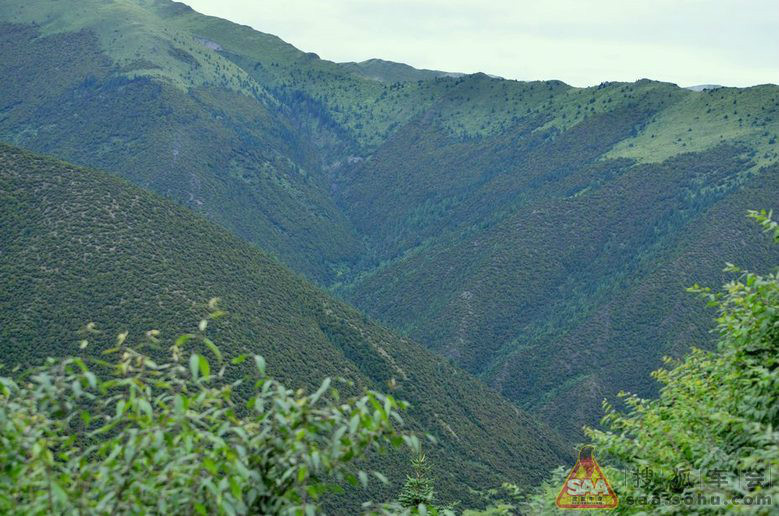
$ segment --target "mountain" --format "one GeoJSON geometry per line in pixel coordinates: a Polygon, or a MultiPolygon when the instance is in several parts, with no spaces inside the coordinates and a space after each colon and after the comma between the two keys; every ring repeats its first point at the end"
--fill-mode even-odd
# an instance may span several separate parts
{"type": "Polygon", "coordinates": [[[343,67],[355,73],[364,77],[382,82],[393,83],[398,82],[428,80],[443,77],[460,77],[466,74],[461,73],[445,72],[437,70],[418,69],[405,64],[375,58],[360,62],[354,62],[340,63],[343,67]]]}
{"type": "MultiPolygon", "coordinates": [[[[693,346],[706,347],[714,337],[708,333],[713,315],[686,298],[685,288],[696,282],[708,285],[723,284],[722,269],[727,261],[758,271],[779,258],[779,254],[744,216],[748,208],[775,208],[779,193],[779,168],[775,165],[735,186],[734,174],[746,167],[737,150],[725,147],[705,153],[684,155],[664,163],[611,171],[599,162],[554,186],[571,195],[545,195],[491,226],[469,231],[465,240],[457,233],[441,237],[362,277],[344,290],[348,300],[395,326],[466,368],[524,407],[541,415],[574,440],[582,423],[596,423],[601,400],[625,388],[649,397],[654,391],[648,372],[658,367],[663,354],[678,356],[693,346]],[[590,183],[594,175],[616,175],[608,186],[590,183]],[[572,194],[588,187],[587,195],[572,194]]],[[[493,196],[469,206],[496,205],[493,196]]]]}
{"type": "MultiPolygon", "coordinates": [[[[227,319],[209,331],[228,357],[248,351],[266,356],[270,373],[294,387],[315,388],[325,376],[344,376],[364,387],[386,390],[391,379],[398,385],[392,394],[411,403],[407,425],[433,433],[440,442],[427,451],[437,469],[437,489],[443,499],[475,502],[465,488],[492,488],[507,479],[526,485],[538,482],[549,468],[568,458],[567,448],[555,433],[469,375],[411,341],[395,335],[300,278],[268,255],[181,207],[109,175],[0,145],[0,223],[4,229],[0,236],[0,353],[6,366],[36,363],[46,357],[78,352],[79,330],[89,321],[101,332],[88,348],[93,354],[113,345],[112,337],[123,331],[160,330],[162,339],[192,330],[191,323],[198,321],[210,296],[221,296],[221,304],[229,313],[227,319]]],[[[400,454],[385,459],[398,486],[407,467],[407,457],[400,454]]]]}
{"type": "MultiPolygon", "coordinates": [[[[360,253],[360,243],[349,224],[327,195],[318,155],[311,140],[283,110],[280,102],[246,72],[214,49],[205,27],[195,35],[175,29],[167,20],[184,20],[191,11],[180,4],[123,1],[109,2],[3,2],[1,17],[5,23],[0,29],[3,83],[0,89],[0,137],[5,141],[58,156],[75,163],[107,169],[200,212],[249,241],[260,244],[312,278],[327,279],[330,271],[360,253]]],[[[268,45],[282,53],[289,47],[270,35],[257,43],[259,53],[268,45]]],[[[319,135],[327,140],[327,127],[319,135]]]]}
{"type": "Polygon", "coordinates": [[[771,249],[750,250],[756,234],[742,219],[746,208],[776,208],[779,153],[779,86],[692,90],[648,79],[577,89],[559,81],[512,81],[481,74],[427,77],[396,63],[338,64],[299,50],[272,35],[196,12],[182,4],[165,0],[0,1],[0,140],[114,173],[192,209],[245,240],[270,252],[296,271],[476,375],[522,407],[535,412],[576,441],[580,424],[597,420],[600,400],[622,389],[652,395],[645,372],[659,366],[662,353],[678,354],[691,345],[709,346],[710,313],[680,311],[685,287],[697,279],[719,284],[726,259],[758,269],[776,260],[771,249]]]}
{"type": "MultiPolygon", "coordinates": [[[[572,439],[578,439],[581,424],[598,422],[600,401],[624,388],[649,397],[654,391],[647,373],[659,366],[663,353],[678,355],[693,345],[708,347],[711,315],[701,310],[679,314],[685,288],[694,282],[722,284],[721,270],[727,261],[758,269],[776,261],[776,250],[765,247],[743,216],[748,209],[778,207],[779,175],[774,152],[759,147],[775,148],[774,127],[779,91],[775,86],[687,93],[672,85],[645,81],[634,84],[605,85],[581,105],[618,102],[622,105],[587,116],[563,131],[550,123],[555,111],[532,114],[510,128],[471,138],[455,138],[434,111],[415,120],[338,179],[339,204],[383,260],[379,265],[337,286],[341,295],[362,309],[453,360],[529,410],[541,415],[572,439]],[[722,121],[736,113],[761,133],[755,138],[725,140],[726,129],[695,122],[715,112],[722,121]],[[673,145],[654,146],[677,116],[691,123],[673,145]],[[693,110],[690,103],[710,107],[693,110]],[[696,253],[687,250],[696,241],[696,253]]],[[[553,99],[563,85],[526,85],[529,95],[540,88],[553,99]]],[[[502,83],[483,77],[478,88],[501,91],[502,83]]]]}

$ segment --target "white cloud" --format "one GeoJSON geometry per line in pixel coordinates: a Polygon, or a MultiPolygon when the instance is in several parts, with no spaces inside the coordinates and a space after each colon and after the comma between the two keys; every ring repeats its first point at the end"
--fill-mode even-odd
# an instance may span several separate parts
{"type": "Polygon", "coordinates": [[[545,1],[507,0],[419,0],[187,0],[198,11],[228,19],[276,35],[302,49],[334,61],[358,61],[374,57],[403,62],[419,67],[465,72],[479,71],[522,80],[559,79],[579,87],[608,80],[630,81],[645,77],[686,85],[708,83],[742,86],[779,81],[779,0],[549,0],[545,1]]]}

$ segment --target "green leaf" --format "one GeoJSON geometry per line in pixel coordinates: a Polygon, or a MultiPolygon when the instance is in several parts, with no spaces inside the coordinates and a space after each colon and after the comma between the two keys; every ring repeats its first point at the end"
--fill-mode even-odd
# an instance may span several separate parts
{"type": "Polygon", "coordinates": [[[218,348],[210,339],[204,337],[203,342],[215,356],[218,362],[221,364],[223,359],[221,351],[218,348]]]}
{"type": "Polygon", "coordinates": [[[412,449],[416,453],[420,453],[421,449],[420,443],[418,438],[414,435],[404,435],[403,438],[408,447],[412,449]]]}
{"type": "Polygon", "coordinates": [[[235,498],[240,500],[242,496],[241,486],[235,478],[234,476],[229,477],[230,492],[235,498]]]}
{"type": "Polygon", "coordinates": [[[325,392],[329,387],[331,383],[331,379],[329,378],[325,378],[320,387],[311,397],[311,403],[312,405],[318,401],[319,399],[325,392]]]}
{"type": "Polygon", "coordinates": [[[50,486],[51,484],[51,490],[54,498],[58,506],[62,506],[66,504],[68,499],[67,493],[65,491],[59,483],[55,481],[51,481],[50,486]]]}
{"type": "Polygon", "coordinates": [[[88,371],[84,373],[85,378],[86,378],[88,383],[92,388],[96,388],[97,384],[97,379],[96,375],[89,371],[88,371]]]}
{"type": "Polygon", "coordinates": [[[242,363],[248,358],[248,354],[242,354],[237,356],[231,360],[231,364],[236,365],[238,365],[242,363]]]}
{"type": "Polygon", "coordinates": [[[152,408],[150,404],[146,399],[140,398],[137,401],[138,406],[141,411],[147,415],[147,417],[152,418],[152,408]]]}
{"type": "Polygon", "coordinates": [[[177,415],[183,415],[185,408],[185,402],[184,397],[180,394],[176,394],[174,398],[174,410],[177,415]]]}
{"type": "Polygon", "coordinates": [[[194,335],[192,334],[182,334],[176,339],[175,344],[178,347],[183,347],[188,341],[194,337],[194,335]]]}
{"type": "Polygon", "coordinates": [[[359,414],[354,414],[351,418],[349,424],[349,431],[352,435],[353,434],[357,431],[358,426],[360,422],[360,418],[359,414]]]}
{"type": "Polygon", "coordinates": [[[203,466],[207,471],[213,475],[216,475],[217,471],[217,467],[215,462],[209,457],[205,457],[203,460],[203,466]]]}
{"type": "Polygon", "coordinates": [[[210,375],[210,365],[208,361],[204,356],[200,355],[198,355],[199,367],[203,377],[209,377],[210,375]]]}
{"type": "Polygon", "coordinates": [[[261,355],[256,355],[254,356],[255,364],[260,375],[263,376],[265,375],[265,369],[266,367],[265,360],[261,355]]]}
{"type": "Polygon", "coordinates": [[[190,357],[189,362],[190,371],[193,379],[197,380],[199,375],[198,376],[199,370],[199,359],[197,354],[193,353],[190,357]]]}
{"type": "Polygon", "coordinates": [[[116,402],[116,406],[115,415],[117,418],[123,414],[126,408],[126,403],[124,399],[121,399],[116,402]]]}

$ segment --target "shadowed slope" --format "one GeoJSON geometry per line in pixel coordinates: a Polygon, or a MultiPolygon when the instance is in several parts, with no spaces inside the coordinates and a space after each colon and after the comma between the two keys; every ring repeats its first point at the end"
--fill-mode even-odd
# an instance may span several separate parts
{"type": "MultiPolygon", "coordinates": [[[[412,403],[407,424],[436,434],[441,443],[428,451],[440,469],[439,490],[445,499],[468,499],[471,495],[462,487],[487,488],[507,479],[525,484],[540,480],[547,470],[565,458],[567,452],[555,433],[462,371],[410,341],[368,321],[359,312],[331,298],[260,251],[192,213],[104,173],[79,168],[2,145],[0,149],[0,311],[0,349],[6,365],[35,363],[46,356],[75,353],[79,329],[91,320],[101,332],[87,350],[94,353],[112,344],[112,336],[126,329],[157,328],[167,338],[189,330],[185,323],[198,320],[204,300],[219,295],[230,316],[210,330],[227,356],[249,351],[266,356],[270,372],[292,386],[313,387],[325,376],[344,375],[361,385],[385,390],[392,379],[397,383],[395,395],[412,403]]],[[[405,457],[389,457],[394,480],[399,480],[406,465],[405,457]]]]}

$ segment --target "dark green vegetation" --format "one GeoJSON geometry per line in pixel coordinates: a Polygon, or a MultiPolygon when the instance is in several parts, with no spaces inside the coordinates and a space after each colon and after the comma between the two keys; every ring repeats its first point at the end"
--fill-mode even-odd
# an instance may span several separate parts
{"type": "Polygon", "coordinates": [[[433,504],[435,497],[433,482],[430,477],[431,467],[424,454],[421,453],[412,460],[412,464],[413,474],[407,476],[406,480],[398,496],[398,502],[402,507],[411,508],[416,508],[420,505],[429,506],[433,504]]]}
{"type": "MultiPolygon", "coordinates": [[[[498,484],[506,477],[527,485],[538,481],[550,467],[565,459],[568,452],[555,433],[458,368],[405,338],[400,338],[301,279],[261,251],[186,210],[108,174],[82,169],[2,145],[0,149],[0,290],[0,350],[7,370],[16,364],[27,366],[41,362],[44,357],[74,354],[88,321],[100,334],[87,329],[88,351],[92,356],[114,345],[114,336],[130,330],[129,341],[137,341],[148,328],[158,329],[160,340],[196,330],[186,322],[200,320],[208,297],[217,295],[230,315],[208,326],[207,335],[218,343],[224,356],[258,352],[267,359],[268,372],[292,388],[315,390],[325,376],[342,376],[355,382],[357,387],[384,390],[412,404],[406,415],[406,429],[431,432],[440,442],[426,450],[441,470],[436,478],[439,500],[469,500],[470,495],[463,487],[483,488],[498,484]]],[[[399,486],[408,467],[406,454],[388,455],[382,467],[399,486]]],[[[396,492],[381,492],[389,499],[396,492]]]]}
{"type": "Polygon", "coordinates": [[[0,1],[0,139],[75,162],[108,170],[194,209],[243,238],[271,252],[299,272],[329,288],[368,313],[444,355],[575,438],[582,423],[596,420],[600,399],[623,388],[647,395],[656,391],[646,376],[666,353],[679,356],[692,343],[706,343],[710,314],[685,302],[683,288],[695,281],[715,283],[726,260],[756,269],[775,260],[777,250],[754,244],[756,231],[740,222],[747,208],[774,208],[779,197],[779,86],[693,91],[649,80],[576,89],[557,81],[517,82],[477,74],[450,78],[385,62],[336,64],[299,51],[276,37],[199,13],[168,0],[0,1]]]}
{"type": "Polygon", "coordinates": [[[86,31],[39,37],[38,29],[28,26],[4,25],[0,31],[2,42],[2,68],[0,133],[4,140],[58,156],[77,163],[108,169],[199,211],[254,243],[259,242],[282,257],[293,267],[313,277],[326,277],[325,269],[357,253],[358,245],[346,220],[324,193],[320,178],[311,176],[311,170],[319,170],[306,139],[266,102],[229,89],[213,86],[200,86],[188,92],[147,76],[132,78],[121,72],[132,64],[120,65],[101,52],[96,34],[86,31]]]}
{"type": "Polygon", "coordinates": [[[543,195],[494,225],[469,231],[467,240],[457,243],[462,234],[447,235],[365,277],[347,293],[356,304],[396,326],[485,379],[510,398],[538,413],[573,437],[584,421],[597,421],[600,401],[623,387],[649,396],[654,385],[645,379],[664,354],[680,355],[692,344],[707,342],[710,316],[703,307],[686,303],[684,288],[694,282],[719,281],[725,262],[737,261],[755,269],[778,258],[777,249],[759,243],[757,231],[741,220],[749,207],[774,205],[779,197],[779,170],[775,166],[738,184],[735,176],[746,166],[734,149],[723,147],[705,153],[681,156],[663,164],[624,169],[599,163],[541,188],[579,191],[589,181],[599,182],[606,173],[613,177],[608,187],[593,187],[586,196],[543,195]]]}
{"type": "MultiPolygon", "coordinates": [[[[779,403],[779,268],[768,274],[751,273],[731,264],[727,268],[728,281],[719,291],[695,285],[687,290],[701,296],[716,316],[717,343],[714,350],[695,348],[680,360],[665,356],[663,368],[653,371],[652,376],[660,385],[658,399],[647,399],[623,391],[619,396],[624,403],[621,409],[604,401],[601,428],[587,428],[588,447],[596,449],[599,461],[619,499],[619,507],[608,514],[775,514],[779,489],[774,474],[779,465],[779,403]]],[[[529,494],[510,484],[488,491],[489,507],[482,511],[464,511],[465,516],[493,516],[513,514],[518,510],[522,514],[563,516],[571,511],[556,508],[555,501],[566,484],[571,468],[570,464],[558,468],[529,494]]],[[[757,221],[775,245],[779,245],[779,224],[772,220],[771,213],[749,211],[749,217],[757,221]]],[[[687,304],[702,303],[689,297],[687,304]]]]}

